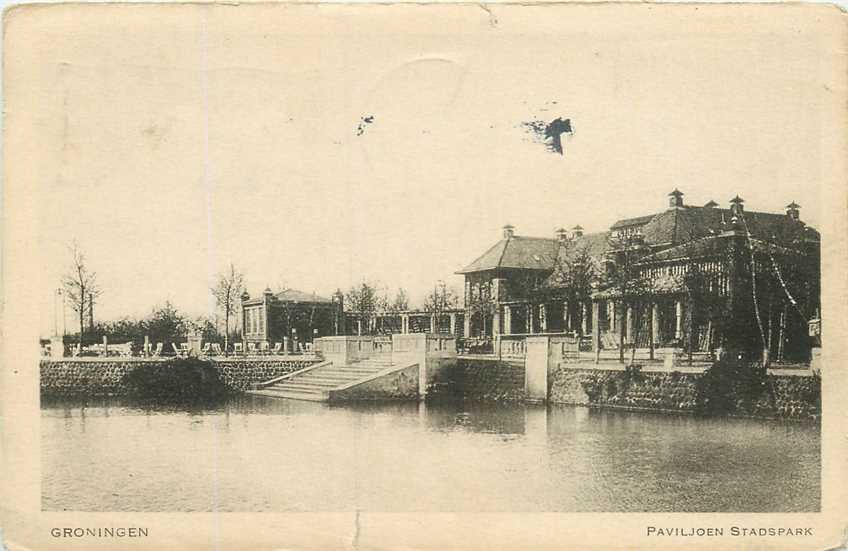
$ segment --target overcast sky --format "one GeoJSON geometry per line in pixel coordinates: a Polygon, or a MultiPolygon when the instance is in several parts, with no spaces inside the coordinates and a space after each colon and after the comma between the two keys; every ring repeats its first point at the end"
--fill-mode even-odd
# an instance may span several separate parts
{"type": "Polygon", "coordinates": [[[781,212],[790,201],[800,202],[802,219],[817,225],[819,204],[821,66],[807,55],[816,45],[815,30],[780,22],[756,35],[745,18],[713,28],[722,17],[706,8],[686,21],[656,15],[628,25],[598,8],[573,27],[566,18],[490,14],[473,6],[462,12],[407,12],[403,29],[389,6],[368,19],[327,12],[308,30],[302,11],[268,9],[267,17],[243,17],[239,9],[184,6],[159,19],[154,31],[141,17],[105,10],[89,26],[68,32],[59,17],[36,38],[39,66],[32,87],[45,96],[43,137],[50,146],[51,167],[44,181],[41,235],[43,331],[52,327],[52,296],[70,260],[66,245],[77,238],[103,288],[97,319],[143,315],[166,300],[195,315],[212,311],[209,286],[230,261],[245,274],[251,294],[283,285],[325,295],[367,279],[408,290],[415,306],[439,278],[461,289],[461,278],[453,274],[498,241],[503,224],[512,223],[518,235],[553,236],[556,228],[580,224],[589,231],[602,231],[618,218],[654,213],[667,207],[667,193],[677,186],[688,203],[701,205],[712,198],[723,206],[738,193],[748,209],[781,212]],[[535,141],[523,122],[569,118],[574,129],[561,156],[535,141]]]}

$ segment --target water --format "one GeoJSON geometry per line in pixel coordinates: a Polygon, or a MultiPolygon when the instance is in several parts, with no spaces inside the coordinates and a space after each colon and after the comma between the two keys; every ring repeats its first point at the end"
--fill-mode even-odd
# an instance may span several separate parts
{"type": "Polygon", "coordinates": [[[819,511],[820,498],[820,434],[818,426],[743,419],[716,419],[598,410],[564,406],[537,407],[470,404],[380,404],[339,406],[256,397],[240,397],[210,409],[149,408],[118,401],[89,402],[55,401],[42,404],[42,502],[44,510],[115,511],[527,511],[762,512],[819,511]]]}

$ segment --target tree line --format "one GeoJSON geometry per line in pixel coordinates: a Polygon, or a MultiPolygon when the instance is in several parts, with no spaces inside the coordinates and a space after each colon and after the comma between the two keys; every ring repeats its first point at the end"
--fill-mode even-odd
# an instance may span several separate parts
{"type": "MultiPolygon", "coordinates": [[[[203,334],[204,340],[223,340],[226,348],[234,331],[233,322],[238,321],[242,296],[246,290],[246,277],[232,262],[227,269],[218,274],[210,292],[215,301],[217,310],[223,317],[223,330],[219,327],[217,316],[192,316],[180,311],[169,301],[155,307],[143,318],[124,317],[116,321],[94,322],[94,308],[102,295],[102,289],[96,274],[78,243],[74,241],[69,245],[71,261],[62,279],[63,299],[75,314],[79,323],[78,331],[67,336],[72,343],[101,342],[103,335],[113,342],[141,342],[146,335],[153,342],[172,342],[183,337],[190,332],[203,334]]],[[[401,286],[391,293],[388,286],[378,281],[363,281],[342,293],[345,311],[353,311],[368,317],[377,312],[399,312],[410,309],[409,293],[401,286]]],[[[437,281],[423,302],[422,310],[437,313],[460,306],[460,295],[441,281],[437,281]]],[[[241,333],[236,327],[235,334],[241,333]]]]}

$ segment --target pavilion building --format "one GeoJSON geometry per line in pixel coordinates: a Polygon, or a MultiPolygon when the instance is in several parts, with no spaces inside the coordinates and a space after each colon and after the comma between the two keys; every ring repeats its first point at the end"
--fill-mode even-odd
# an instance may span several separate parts
{"type": "Polygon", "coordinates": [[[709,354],[722,345],[766,351],[773,358],[804,359],[809,353],[808,321],[820,318],[820,234],[800,220],[800,207],[793,202],[780,214],[744,210],[744,201],[736,195],[724,209],[712,200],[703,206],[685,205],[682,191],[671,191],[667,207],[652,214],[617,221],[605,232],[585,233],[579,225],[570,231],[558,230],[553,238],[517,236],[512,226],[504,226],[502,239],[458,273],[465,276],[464,335],[482,339],[516,335],[570,332],[591,340],[594,350],[616,350],[623,346],[640,348],[677,347],[709,354]],[[739,326],[752,329],[747,335],[737,335],[739,326]]]}

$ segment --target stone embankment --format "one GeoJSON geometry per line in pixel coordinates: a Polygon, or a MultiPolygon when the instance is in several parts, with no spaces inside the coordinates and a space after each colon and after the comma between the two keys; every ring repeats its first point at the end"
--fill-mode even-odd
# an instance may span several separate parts
{"type": "MultiPolygon", "coordinates": [[[[563,362],[552,369],[548,376],[548,402],[555,403],[626,409],[686,413],[696,413],[702,410],[703,395],[699,396],[699,381],[704,374],[696,371],[654,369],[639,371],[626,370],[619,365],[598,367],[591,364],[577,366],[563,362]]],[[[525,399],[525,369],[522,363],[493,360],[459,359],[450,371],[443,374],[439,395],[486,401],[518,402],[525,399]]],[[[815,419],[821,415],[820,391],[821,379],[807,370],[792,370],[790,374],[770,373],[766,378],[763,390],[743,414],[759,417],[805,419],[815,419]]],[[[743,397],[733,397],[742,403],[743,397]]]]}
{"type": "MultiPolygon", "coordinates": [[[[123,381],[126,374],[150,362],[160,363],[168,360],[160,358],[85,358],[81,359],[67,358],[60,360],[40,360],[40,383],[41,393],[45,395],[68,396],[123,396],[128,391],[123,381]]],[[[243,391],[249,389],[252,385],[302,369],[318,362],[318,358],[313,357],[249,358],[228,358],[208,359],[217,369],[222,380],[234,391],[243,391]]]]}

